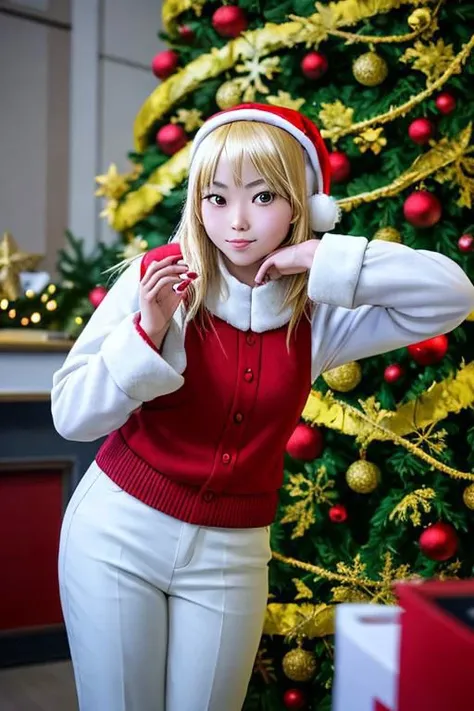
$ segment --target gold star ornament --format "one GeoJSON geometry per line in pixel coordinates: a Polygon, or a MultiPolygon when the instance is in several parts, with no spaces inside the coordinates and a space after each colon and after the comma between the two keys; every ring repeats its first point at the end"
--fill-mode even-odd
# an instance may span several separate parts
{"type": "Polygon", "coordinates": [[[95,178],[100,187],[95,191],[95,195],[99,197],[105,197],[114,200],[119,200],[127,190],[129,186],[127,175],[123,175],[119,173],[116,164],[112,163],[109,167],[107,173],[100,175],[95,178]]]}
{"type": "Polygon", "coordinates": [[[26,271],[34,271],[43,258],[43,255],[31,254],[21,251],[10,233],[5,232],[0,241],[0,295],[4,295],[9,301],[13,301],[17,299],[21,293],[20,273],[26,271]]]}

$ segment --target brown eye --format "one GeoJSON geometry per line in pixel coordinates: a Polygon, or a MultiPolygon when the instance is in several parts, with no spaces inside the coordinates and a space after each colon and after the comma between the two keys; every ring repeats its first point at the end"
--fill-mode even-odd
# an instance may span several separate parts
{"type": "Polygon", "coordinates": [[[219,195],[213,194],[212,195],[206,196],[204,199],[208,200],[211,204],[218,206],[222,206],[226,204],[225,198],[219,195]]]}

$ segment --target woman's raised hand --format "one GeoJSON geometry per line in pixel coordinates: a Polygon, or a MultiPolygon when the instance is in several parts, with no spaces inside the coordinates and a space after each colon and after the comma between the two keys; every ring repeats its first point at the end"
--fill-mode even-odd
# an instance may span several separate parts
{"type": "Polygon", "coordinates": [[[180,257],[169,256],[161,260],[152,262],[148,267],[140,283],[139,294],[140,314],[140,325],[154,343],[159,347],[165,335],[173,316],[184,296],[188,286],[197,275],[189,272],[187,267],[180,257]]]}

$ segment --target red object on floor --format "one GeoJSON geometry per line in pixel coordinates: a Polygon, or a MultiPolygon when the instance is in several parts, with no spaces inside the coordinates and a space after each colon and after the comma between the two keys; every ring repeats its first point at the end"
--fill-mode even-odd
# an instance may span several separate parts
{"type": "Polygon", "coordinates": [[[377,700],[375,700],[375,702],[374,711],[393,711],[379,701],[377,700]]]}
{"type": "Polygon", "coordinates": [[[0,471],[0,631],[62,624],[62,618],[59,596],[57,568],[57,558],[60,529],[63,511],[63,472],[59,470],[0,471]]]}

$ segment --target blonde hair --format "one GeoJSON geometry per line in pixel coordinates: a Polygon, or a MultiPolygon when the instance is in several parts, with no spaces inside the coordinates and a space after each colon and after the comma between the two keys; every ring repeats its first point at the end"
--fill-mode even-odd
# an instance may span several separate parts
{"type": "MultiPolygon", "coordinates": [[[[280,128],[259,122],[247,121],[236,121],[217,128],[205,137],[197,150],[190,170],[187,196],[181,218],[173,237],[173,241],[178,241],[186,264],[201,277],[189,287],[187,295],[187,320],[197,317],[204,323],[206,293],[212,288],[221,287],[218,264],[218,249],[206,235],[201,214],[202,196],[213,182],[220,156],[224,153],[232,166],[236,185],[242,185],[242,165],[245,158],[249,159],[268,184],[270,190],[288,200],[292,210],[291,226],[288,234],[281,246],[297,245],[313,237],[309,219],[304,151],[301,145],[287,132],[280,128]]],[[[290,305],[292,313],[288,328],[288,344],[292,333],[305,312],[307,305],[306,274],[297,274],[286,278],[288,283],[282,308],[290,305]]]]}

